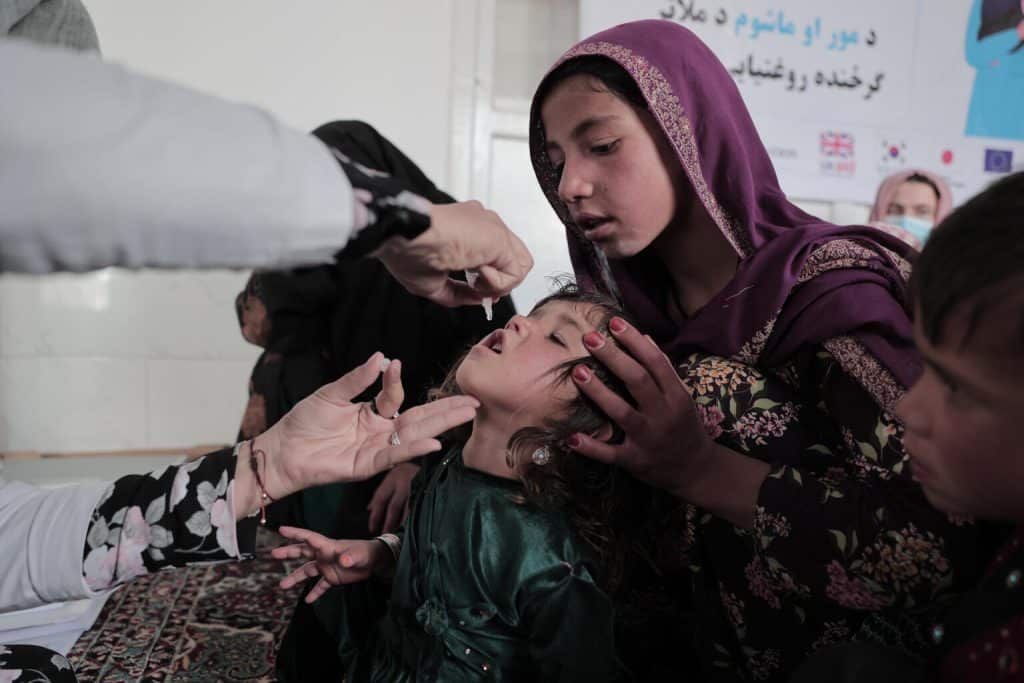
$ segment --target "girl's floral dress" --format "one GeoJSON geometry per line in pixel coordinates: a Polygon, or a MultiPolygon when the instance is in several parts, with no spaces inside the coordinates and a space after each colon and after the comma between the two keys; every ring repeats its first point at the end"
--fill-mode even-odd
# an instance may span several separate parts
{"type": "Polygon", "coordinates": [[[685,534],[693,586],[695,646],[709,680],[783,680],[810,653],[829,644],[858,639],[875,640],[916,652],[926,647],[928,627],[942,614],[950,598],[976,580],[987,552],[979,546],[975,527],[967,520],[951,518],[931,507],[909,472],[900,423],[884,409],[824,351],[808,351],[770,376],[742,363],[703,354],[692,354],[678,369],[692,392],[707,430],[720,443],[773,466],[759,493],[753,530],[742,530],[697,508],[690,508],[685,534]]]}

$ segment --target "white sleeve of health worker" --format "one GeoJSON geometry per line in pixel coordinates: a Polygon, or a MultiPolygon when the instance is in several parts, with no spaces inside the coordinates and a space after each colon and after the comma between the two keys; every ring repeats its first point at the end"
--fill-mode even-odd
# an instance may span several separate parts
{"type": "Polygon", "coordinates": [[[260,108],[226,101],[160,80],[144,77],[97,57],[13,39],[0,39],[0,271],[43,272],[90,269],[112,265],[131,267],[270,267],[328,262],[346,243],[353,229],[353,192],[347,177],[326,147],[311,135],[291,129],[260,108]]]}
{"type": "Polygon", "coordinates": [[[101,483],[56,489],[42,489],[23,483],[0,479],[0,612],[27,608],[50,602],[88,597],[96,594],[84,583],[82,571],[82,549],[92,513],[110,483],[101,483]]]}

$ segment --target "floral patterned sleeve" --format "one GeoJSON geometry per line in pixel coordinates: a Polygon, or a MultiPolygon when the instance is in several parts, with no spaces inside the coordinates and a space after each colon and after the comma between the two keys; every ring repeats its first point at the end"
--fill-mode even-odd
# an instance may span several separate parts
{"type": "Polygon", "coordinates": [[[233,483],[237,450],[225,449],[190,462],[141,475],[130,475],[113,482],[94,509],[85,542],[83,561],[83,575],[90,590],[103,591],[140,575],[168,567],[197,563],[251,558],[254,554],[257,519],[254,515],[236,523],[234,516],[233,483]]]}
{"type": "Polygon", "coordinates": [[[903,428],[893,415],[882,409],[827,351],[815,352],[805,381],[812,381],[821,422],[798,464],[775,464],[761,489],[755,521],[754,540],[768,577],[778,588],[823,595],[846,608],[874,610],[892,606],[909,607],[927,605],[949,590],[957,578],[952,568],[973,565],[962,561],[975,536],[967,520],[954,520],[930,506],[919,485],[912,480],[902,440],[903,428]]]}
{"type": "Polygon", "coordinates": [[[430,227],[430,203],[420,196],[407,190],[399,180],[385,173],[368,168],[354,161],[336,149],[331,148],[332,153],[340,164],[354,190],[355,210],[353,233],[341,254],[344,258],[359,258],[370,254],[389,238],[399,235],[410,241],[430,227]]]}
{"type": "Polygon", "coordinates": [[[776,460],[760,492],[753,536],[764,573],[781,593],[822,595],[843,607],[859,610],[876,610],[888,607],[914,608],[927,605],[965,579],[958,571],[975,565],[967,553],[973,553],[974,529],[966,520],[955,520],[931,507],[912,477],[902,440],[903,428],[893,415],[881,408],[829,353],[819,351],[806,361],[801,383],[814,394],[801,403],[800,427],[810,435],[799,458],[788,462],[776,460]]]}
{"type": "Polygon", "coordinates": [[[683,536],[688,545],[699,650],[709,654],[712,666],[735,672],[736,679],[782,681],[814,650],[848,640],[872,640],[913,653],[927,647],[928,631],[948,605],[948,600],[974,582],[987,554],[977,525],[951,518],[931,507],[910,474],[900,424],[829,354],[814,348],[803,351],[784,366],[767,372],[734,359],[695,354],[680,365],[707,431],[719,444],[769,464],[769,475],[760,488],[752,530],[742,529],[701,509],[691,508],[683,536]]]}

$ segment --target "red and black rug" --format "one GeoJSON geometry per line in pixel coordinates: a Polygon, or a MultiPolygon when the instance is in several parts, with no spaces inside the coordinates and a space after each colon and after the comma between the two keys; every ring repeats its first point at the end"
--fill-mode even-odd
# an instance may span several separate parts
{"type": "Polygon", "coordinates": [[[274,657],[289,621],[300,591],[281,591],[276,584],[294,564],[268,559],[258,559],[250,562],[191,567],[162,572],[134,580],[111,596],[92,628],[81,636],[69,655],[80,682],[197,682],[274,681],[274,657]]]}

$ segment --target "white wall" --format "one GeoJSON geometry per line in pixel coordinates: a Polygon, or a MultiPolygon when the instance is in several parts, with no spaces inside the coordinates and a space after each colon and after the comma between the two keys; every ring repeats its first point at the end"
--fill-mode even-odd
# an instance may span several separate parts
{"type": "MultiPolygon", "coordinates": [[[[0,276],[0,450],[76,451],[170,447],[233,441],[245,401],[248,374],[259,351],[242,341],[234,318],[233,299],[248,275],[241,272],[133,272],[109,270],[100,273],[43,277],[0,276]]],[[[401,146],[441,185],[446,183],[450,137],[453,5],[451,0],[372,2],[361,0],[304,0],[295,3],[264,0],[131,0],[85,0],[96,24],[105,59],[231,99],[258,104],[302,130],[336,118],[364,118],[401,146]]]]}
{"type": "Polygon", "coordinates": [[[230,441],[238,425],[248,374],[257,351],[240,340],[232,310],[233,297],[244,283],[246,273],[137,272],[107,270],[92,274],[39,277],[5,276],[0,281],[0,450],[80,451],[182,446],[230,441]]]}
{"type": "Polygon", "coordinates": [[[395,0],[388,2],[361,0],[214,0],[84,0],[95,22],[105,58],[224,97],[263,106],[298,128],[309,129],[336,118],[361,118],[371,122],[421,165],[438,183],[445,180],[449,142],[452,0],[395,0]]]}

